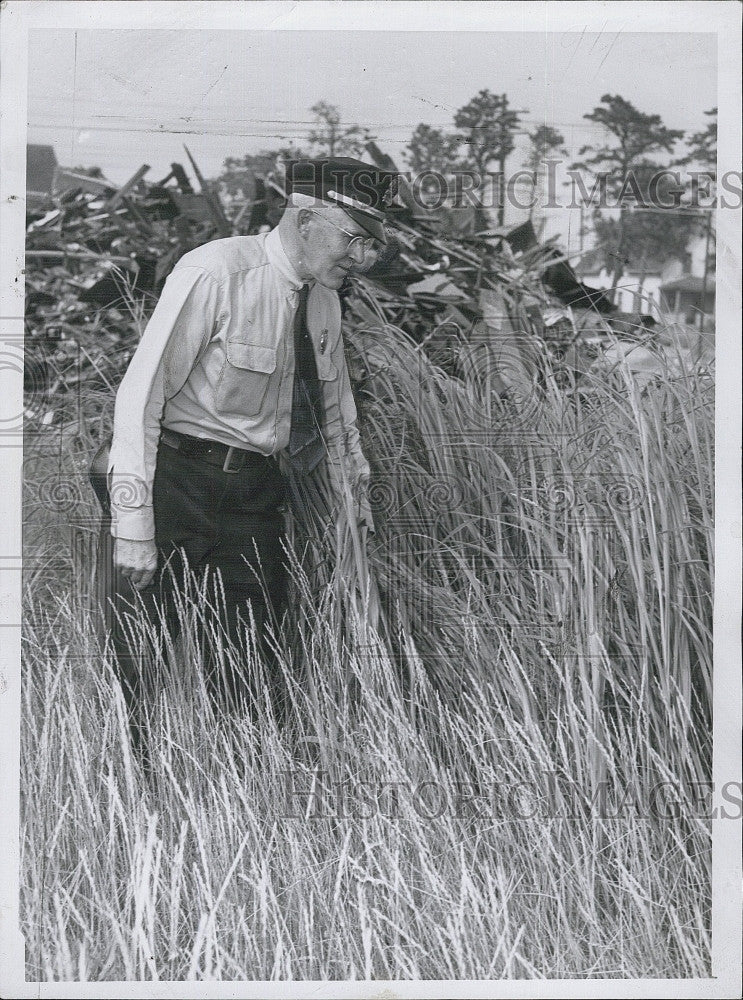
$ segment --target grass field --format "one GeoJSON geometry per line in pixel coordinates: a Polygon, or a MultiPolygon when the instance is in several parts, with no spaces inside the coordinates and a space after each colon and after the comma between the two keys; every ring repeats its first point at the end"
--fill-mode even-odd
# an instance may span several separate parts
{"type": "MultiPolygon", "coordinates": [[[[259,723],[214,715],[189,638],[163,667],[163,697],[152,713],[153,772],[146,777],[130,749],[120,692],[88,614],[96,510],[84,483],[84,464],[106,427],[117,359],[103,357],[83,389],[83,412],[28,438],[26,551],[30,561],[25,621],[22,736],[22,914],[30,979],[417,979],[596,977],[689,977],[710,975],[710,828],[685,801],[692,783],[709,779],[711,766],[713,381],[709,371],[666,352],[648,379],[623,366],[581,375],[536,344],[509,403],[493,388],[498,359],[460,351],[438,366],[399,331],[387,327],[350,338],[365,448],[372,463],[376,535],[365,542],[343,519],[324,531],[318,516],[323,484],[301,491],[295,508],[294,619],[275,643],[293,705],[290,722],[279,730],[267,704],[259,723]]],[[[204,605],[197,596],[183,614],[191,622],[204,605]]],[[[252,654],[225,649],[258,670],[252,654]]]]}

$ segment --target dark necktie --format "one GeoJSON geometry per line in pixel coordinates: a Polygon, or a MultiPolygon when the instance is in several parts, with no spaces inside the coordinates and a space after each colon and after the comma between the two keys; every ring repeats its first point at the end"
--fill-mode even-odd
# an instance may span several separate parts
{"type": "Polygon", "coordinates": [[[289,460],[295,471],[306,474],[312,471],[327,453],[321,432],[324,411],[322,391],[318,377],[314,349],[307,325],[306,314],[309,288],[304,284],[299,293],[299,302],[294,322],[295,374],[294,378],[290,437],[288,450],[289,460]]]}

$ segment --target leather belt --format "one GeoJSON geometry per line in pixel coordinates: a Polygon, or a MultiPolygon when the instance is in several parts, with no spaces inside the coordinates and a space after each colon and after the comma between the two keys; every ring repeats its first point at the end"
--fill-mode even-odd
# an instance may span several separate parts
{"type": "Polygon", "coordinates": [[[160,438],[161,443],[185,455],[221,468],[225,473],[236,474],[246,468],[255,468],[275,460],[270,456],[265,456],[257,452],[228,445],[212,440],[199,438],[162,428],[160,438]]]}

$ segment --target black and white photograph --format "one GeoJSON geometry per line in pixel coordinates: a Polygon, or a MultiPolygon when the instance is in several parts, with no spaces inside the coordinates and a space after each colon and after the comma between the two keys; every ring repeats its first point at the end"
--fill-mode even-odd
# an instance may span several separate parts
{"type": "Polygon", "coordinates": [[[0,349],[2,732],[3,782],[0,995],[23,997],[738,997],[741,971],[740,370],[741,346],[741,7],[738,3],[30,2],[7,0],[0,10],[2,97],[0,349]]]}

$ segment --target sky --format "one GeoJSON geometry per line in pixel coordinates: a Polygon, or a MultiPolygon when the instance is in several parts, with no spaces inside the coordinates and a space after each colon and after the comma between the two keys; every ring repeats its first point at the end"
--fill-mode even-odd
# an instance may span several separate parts
{"type": "MultiPolygon", "coordinates": [[[[507,169],[522,167],[529,129],[544,122],[563,134],[570,164],[583,145],[602,139],[604,130],[583,118],[607,93],[620,94],[644,112],[659,114],[667,126],[693,133],[706,125],[704,112],[717,104],[716,34],[704,33],[601,31],[378,31],[137,29],[30,31],[29,36],[28,93],[28,141],[52,144],[62,166],[99,166],[112,182],[122,184],[144,163],[151,165],[147,180],[154,182],[169,174],[171,161],[187,164],[182,144],[186,143],[207,179],[218,176],[226,158],[293,143],[301,145],[312,125],[311,106],[322,99],[340,107],[343,123],[358,123],[370,129],[383,149],[405,170],[405,147],[419,122],[451,130],[455,111],[483,89],[508,95],[511,106],[522,113],[521,131],[507,169]]],[[[563,208],[546,211],[544,236],[559,236],[570,253],[583,250],[579,212],[563,208]]],[[[505,222],[516,225],[527,212],[509,208],[505,222]]]]}
{"type": "Polygon", "coordinates": [[[543,122],[561,130],[572,153],[598,133],[583,117],[607,92],[621,94],[643,111],[660,114],[667,126],[694,131],[704,126],[703,112],[716,104],[716,37],[712,34],[600,32],[490,32],[135,30],[30,32],[29,65],[29,141],[53,144],[63,165],[98,165],[113,182],[122,183],[145,161],[152,167],[151,180],[168,172],[171,160],[182,160],[185,141],[207,177],[218,174],[225,157],[276,147],[290,140],[300,142],[311,126],[310,106],[322,98],[340,107],[344,122],[363,124],[379,137],[379,145],[402,165],[404,148],[418,122],[451,129],[453,113],[483,88],[508,95],[512,107],[524,111],[524,129],[543,122]]]}

